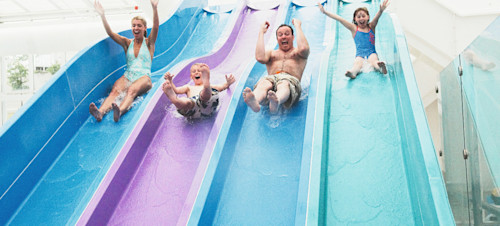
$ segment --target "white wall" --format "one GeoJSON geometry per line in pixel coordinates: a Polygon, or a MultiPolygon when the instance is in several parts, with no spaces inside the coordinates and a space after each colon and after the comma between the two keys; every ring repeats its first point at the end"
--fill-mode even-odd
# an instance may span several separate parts
{"type": "Polygon", "coordinates": [[[492,7],[499,4],[498,0],[477,0],[473,1],[461,0],[393,0],[390,4],[390,10],[398,16],[406,36],[409,49],[412,56],[413,65],[421,96],[425,107],[430,129],[432,134],[436,151],[442,149],[441,115],[439,111],[441,102],[437,100],[436,87],[439,82],[439,73],[481,33],[496,17],[500,15],[500,7],[492,7]]]}
{"type": "MultiPolygon", "coordinates": [[[[0,46],[0,56],[4,56],[20,54],[45,54],[55,52],[77,52],[86,47],[94,44],[107,36],[99,16],[96,13],[94,17],[78,18],[72,18],[53,20],[44,20],[29,22],[24,22],[0,24],[0,43],[5,43],[0,46]]],[[[140,13],[120,15],[107,15],[106,17],[113,31],[117,32],[131,28],[131,18],[136,15],[144,15],[148,21],[148,24],[152,24],[152,11],[149,1],[139,1],[146,6],[138,6],[144,11],[140,13]]],[[[161,23],[171,16],[181,0],[164,0],[159,2],[158,10],[161,23]]]]}

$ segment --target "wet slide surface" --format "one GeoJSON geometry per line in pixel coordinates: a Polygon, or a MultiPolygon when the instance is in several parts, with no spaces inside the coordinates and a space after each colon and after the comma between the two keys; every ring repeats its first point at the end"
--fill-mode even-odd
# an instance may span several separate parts
{"type": "MultiPolygon", "coordinates": [[[[225,117],[232,95],[241,95],[233,91],[240,79],[241,75],[249,64],[253,62],[256,43],[261,20],[269,20],[274,27],[277,9],[263,10],[254,10],[244,7],[234,28],[232,33],[226,42],[218,52],[199,59],[193,59],[188,63],[180,64],[170,72],[177,74],[173,81],[178,86],[188,83],[192,84],[189,73],[190,65],[197,62],[207,63],[211,69],[211,84],[224,84],[226,74],[233,74],[237,81],[229,89],[219,93],[220,107],[217,114],[210,118],[198,120],[190,120],[178,114],[175,108],[161,90],[157,90],[151,104],[153,108],[144,126],[141,131],[136,131],[139,135],[125,146],[130,146],[127,157],[116,174],[93,213],[89,221],[90,224],[97,224],[106,222],[111,225],[134,224],[156,224],[161,221],[163,225],[182,225],[186,223],[207,163],[210,156],[222,122],[225,117]]],[[[265,39],[269,39],[272,33],[268,33],[265,39]]]]}
{"type": "MultiPolygon", "coordinates": [[[[199,198],[197,208],[202,208],[201,213],[193,212],[190,224],[217,225],[243,224],[250,225],[295,225],[298,206],[299,187],[306,117],[308,110],[310,81],[315,81],[318,70],[320,54],[323,49],[324,22],[325,18],[320,14],[316,6],[308,7],[301,7],[291,3],[288,7],[288,14],[284,23],[291,24],[292,17],[302,20],[302,27],[310,46],[310,56],[302,80],[303,91],[300,101],[290,110],[282,110],[276,115],[270,115],[267,107],[262,108],[261,112],[256,113],[250,110],[241,97],[233,98],[235,109],[227,126],[228,131],[220,145],[216,147],[214,156],[221,158],[216,161],[212,161],[209,166],[209,175],[211,169],[215,170],[212,181],[206,178],[213,175],[205,176],[205,189],[209,190],[206,199],[199,198]]],[[[253,87],[260,77],[267,74],[265,65],[257,63],[250,72],[248,79],[243,86],[239,86],[237,91],[247,87],[253,87]]],[[[267,30],[274,34],[276,28],[267,30]]]]}
{"type": "MultiPolygon", "coordinates": [[[[328,128],[328,134],[326,140],[328,149],[325,157],[327,162],[324,174],[324,193],[322,199],[322,221],[328,225],[415,225],[403,156],[403,145],[399,131],[398,119],[394,93],[391,81],[396,76],[402,75],[394,74],[389,65],[389,73],[385,75],[375,71],[359,74],[356,79],[345,78],[345,72],[352,67],[355,55],[355,45],[350,31],[338,22],[337,29],[336,48],[331,52],[328,73],[331,78],[331,86],[327,92],[329,115],[325,124],[328,128]]],[[[393,40],[388,31],[392,25],[388,16],[383,14],[376,28],[376,48],[381,60],[392,62],[393,40]]],[[[379,9],[378,3],[356,3],[348,4],[340,2],[338,6],[338,14],[350,22],[354,10],[359,7],[367,7],[373,17],[379,9]]]]}
{"type": "MultiPolygon", "coordinates": [[[[46,224],[56,224],[75,223],[102,178],[118,153],[127,137],[122,134],[129,132],[135,125],[142,111],[154,92],[160,85],[156,83],[162,76],[164,71],[172,67],[176,62],[209,53],[222,32],[229,17],[230,13],[214,14],[205,14],[193,18],[200,21],[196,23],[191,23],[187,28],[196,29],[194,35],[188,41],[180,40],[175,44],[186,45],[185,49],[177,56],[167,56],[170,48],[180,48],[167,46],[160,42],[167,40],[159,38],[157,42],[157,50],[153,63],[153,67],[152,80],[154,86],[149,93],[137,98],[132,109],[122,117],[119,123],[114,123],[112,113],[105,116],[102,122],[97,123],[93,117],[89,117],[83,124],[69,126],[80,126],[77,132],[65,146],[63,150],[16,212],[9,222],[13,224],[29,224],[43,219],[46,224]]],[[[189,11],[190,15],[177,14],[173,17],[187,16],[188,21],[193,15],[194,11],[189,11]]],[[[88,114],[88,103],[82,112],[77,114],[88,114]]]]}

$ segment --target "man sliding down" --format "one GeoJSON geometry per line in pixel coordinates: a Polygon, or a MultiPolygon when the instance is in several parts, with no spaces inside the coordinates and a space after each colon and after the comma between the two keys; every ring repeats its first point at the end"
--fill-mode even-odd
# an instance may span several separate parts
{"type": "Polygon", "coordinates": [[[278,27],[276,34],[279,47],[277,50],[265,50],[264,38],[264,34],[268,29],[270,25],[267,21],[262,25],[260,30],[256,48],[256,60],[262,64],[266,64],[268,75],[260,79],[254,87],[253,91],[248,87],[243,90],[243,97],[248,106],[255,112],[260,112],[260,105],[269,103],[269,109],[271,113],[276,113],[282,103],[285,108],[289,108],[300,99],[301,87],[300,82],[307,60],[309,53],[309,46],[301,27],[301,21],[293,18],[292,23],[296,27],[297,47],[293,47],[294,35],[291,26],[283,24],[278,27]]]}

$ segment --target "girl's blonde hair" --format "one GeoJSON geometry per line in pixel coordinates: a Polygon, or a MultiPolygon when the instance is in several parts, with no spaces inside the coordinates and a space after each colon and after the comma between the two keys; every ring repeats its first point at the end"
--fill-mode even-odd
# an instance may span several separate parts
{"type": "MultiPolygon", "coordinates": [[[[134,20],[140,20],[145,27],[147,28],[147,24],[146,19],[141,16],[136,16],[132,18],[131,22],[132,24],[134,20]]],[[[147,29],[146,30],[144,33],[144,37],[147,37],[147,29]]]]}
{"type": "Polygon", "coordinates": [[[354,12],[353,17],[353,21],[352,21],[356,26],[357,24],[357,22],[355,20],[356,14],[360,11],[364,11],[369,17],[369,12],[367,8],[365,7],[359,7],[361,8],[357,8],[354,12]]]}

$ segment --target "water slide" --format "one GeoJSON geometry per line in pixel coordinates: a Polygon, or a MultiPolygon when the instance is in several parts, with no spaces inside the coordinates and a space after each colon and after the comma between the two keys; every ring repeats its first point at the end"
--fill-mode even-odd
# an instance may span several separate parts
{"type": "MultiPolygon", "coordinates": [[[[427,224],[453,225],[454,221],[422,106],[404,37],[397,21],[388,15],[382,17],[377,28],[377,44],[380,57],[389,64],[389,75],[366,71],[355,80],[351,80],[344,76],[345,71],[352,66],[355,50],[351,35],[345,28],[325,20],[325,16],[319,13],[315,6],[302,6],[302,1],[292,1],[286,21],[296,18],[303,20],[304,31],[311,47],[311,53],[302,82],[304,93],[299,103],[293,109],[270,116],[266,109],[257,114],[248,110],[241,97],[234,97],[209,164],[189,221],[187,225],[224,225],[243,222],[253,225],[351,225],[423,225],[427,224]]],[[[346,18],[351,18],[356,7],[367,6],[374,16],[380,2],[353,2],[329,1],[324,7],[346,18]]],[[[252,86],[267,70],[261,65],[254,65],[244,86],[252,86]]]]}
{"type": "MultiPolygon", "coordinates": [[[[232,27],[229,23],[235,20],[230,12],[214,13],[203,9],[203,4],[198,0],[186,0],[179,4],[176,13],[160,26],[152,71],[152,79],[154,86],[148,93],[137,99],[132,109],[122,117],[119,123],[114,123],[110,113],[99,124],[88,113],[89,102],[97,102],[108,94],[113,83],[123,74],[126,63],[122,48],[109,38],[103,40],[83,50],[68,63],[40,90],[24,105],[0,131],[0,144],[2,155],[0,162],[0,224],[36,224],[40,222],[53,225],[74,224],[78,219],[138,122],[144,113],[147,105],[161,84],[156,82],[162,77],[163,73],[182,61],[210,53],[214,47],[226,41],[223,36],[231,31],[232,27]]],[[[128,30],[119,33],[130,38],[132,33],[128,30]]]]}
{"type": "MultiPolygon", "coordinates": [[[[393,16],[384,12],[378,23],[376,30],[376,44],[379,58],[387,63],[389,71],[387,75],[363,67],[365,71],[354,80],[346,77],[345,73],[352,65],[355,52],[355,47],[351,33],[338,22],[334,27],[334,41],[324,58],[321,68],[318,90],[325,90],[316,98],[322,102],[316,112],[317,126],[314,131],[314,152],[312,158],[312,166],[308,211],[308,223],[325,225],[454,225],[454,221],[448,201],[446,192],[412,69],[410,57],[401,27],[393,16]]],[[[333,5],[332,11],[344,18],[351,19],[355,9],[359,7],[367,7],[373,17],[379,9],[380,1],[356,2],[339,2],[333,5]]]]}
{"type": "MultiPolygon", "coordinates": [[[[264,107],[258,114],[248,109],[241,95],[234,95],[216,144],[194,207],[188,225],[228,225],[244,222],[249,225],[289,225],[296,224],[303,225],[305,221],[305,208],[307,204],[307,178],[311,149],[310,140],[304,139],[307,127],[312,128],[308,123],[313,122],[319,64],[324,45],[325,17],[320,13],[314,1],[293,1],[287,6],[288,14],[281,23],[291,24],[292,17],[302,21],[302,28],[310,46],[310,53],[301,84],[303,88],[303,92],[299,102],[289,110],[281,109],[277,115],[271,115],[268,108],[264,107]]],[[[235,92],[240,93],[246,87],[252,87],[262,75],[267,74],[265,65],[255,64],[246,75],[245,83],[237,88],[235,92]]]]}
{"type": "MultiPolygon", "coordinates": [[[[389,75],[384,76],[374,72],[366,73],[351,81],[342,76],[354,57],[353,43],[346,30],[322,15],[311,1],[283,1],[280,5],[238,6],[230,15],[207,13],[191,1],[186,0],[174,16],[161,26],[168,34],[157,49],[153,69],[154,86],[119,123],[114,123],[109,115],[99,124],[88,115],[88,104],[106,95],[107,89],[123,72],[124,63],[122,50],[107,39],[84,51],[19,113],[15,121],[0,131],[0,147],[9,147],[0,165],[2,194],[0,201],[0,223],[28,224],[43,221],[49,224],[144,224],[162,222],[181,225],[246,223],[258,225],[375,224],[454,224],[421,104],[403,34],[396,20],[384,14],[377,28],[377,47],[381,58],[389,63],[389,75]],[[251,87],[266,71],[265,66],[255,62],[253,56],[258,28],[265,19],[271,22],[271,31],[275,31],[278,24],[291,22],[292,18],[299,18],[312,50],[302,80],[303,91],[300,102],[290,109],[271,115],[265,107],[259,114],[249,111],[240,94],[245,87],[251,87]],[[212,83],[224,82],[224,74],[232,73],[237,79],[237,83],[221,94],[221,106],[216,116],[204,120],[190,121],[180,117],[160,89],[162,74],[167,71],[175,73],[174,84],[189,83],[188,69],[193,62],[203,62],[211,66],[212,83]],[[91,68],[85,66],[98,55],[109,55],[110,51],[113,58],[91,68]],[[48,103],[64,106],[70,104],[61,116],[45,108],[48,103]],[[110,73],[104,80],[92,70],[110,73]],[[33,123],[34,114],[39,114],[45,119],[33,123]],[[93,81],[81,74],[97,76],[93,81]],[[216,46],[217,51],[209,53],[216,46]]],[[[377,2],[347,4],[340,1],[327,1],[325,8],[349,19],[355,7],[366,4],[375,15],[377,2]]],[[[274,32],[267,32],[268,48],[276,47],[274,32]]]]}
{"type": "MultiPolygon", "coordinates": [[[[121,152],[104,181],[80,220],[78,224],[91,224],[132,225],[141,224],[152,225],[158,222],[168,225],[185,225],[187,221],[202,178],[223,121],[232,96],[240,94],[234,91],[236,84],[219,94],[220,107],[215,117],[199,120],[190,120],[178,114],[175,108],[161,90],[157,90],[143,116],[139,126],[135,128],[121,152]]],[[[190,82],[190,66],[197,62],[206,63],[211,69],[211,83],[218,84],[225,82],[225,74],[233,74],[238,82],[243,82],[242,75],[247,68],[255,64],[254,55],[260,25],[266,20],[270,22],[272,31],[276,29],[276,20],[286,9],[275,4],[255,9],[242,4],[237,11],[239,16],[226,43],[215,53],[177,65],[171,71],[175,75],[173,82],[179,86],[190,82]]],[[[274,33],[270,32],[265,37],[268,41],[274,33]]]]}

